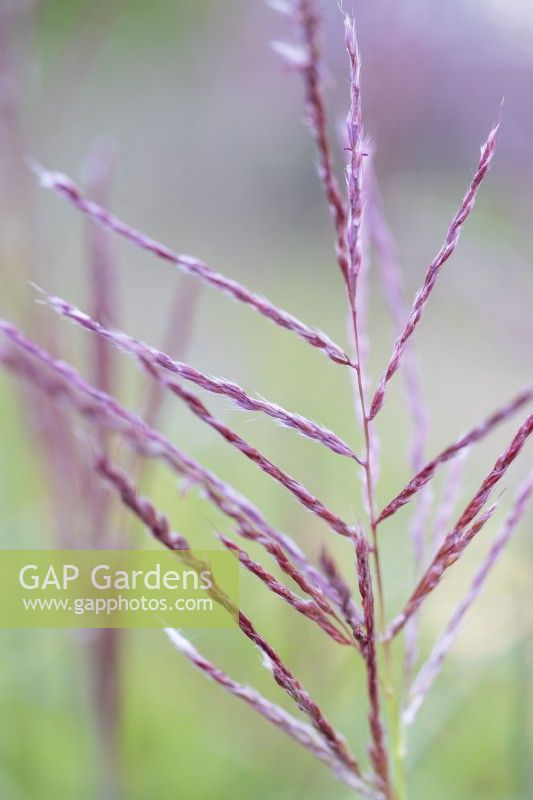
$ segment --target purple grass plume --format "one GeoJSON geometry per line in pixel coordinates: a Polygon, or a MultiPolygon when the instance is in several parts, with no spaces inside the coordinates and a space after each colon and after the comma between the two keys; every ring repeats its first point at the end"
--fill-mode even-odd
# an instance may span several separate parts
{"type": "MultiPolygon", "coordinates": [[[[295,716],[205,658],[179,630],[165,630],[172,644],[194,667],[299,744],[354,793],[370,800],[407,800],[405,734],[426,699],[468,611],[522,519],[533,491],[531,478],[522,485],[513,506],[465,596],[429,654],[422,654],[425,603],[475,537],[485,535],[506,497],[489,502],[496,487],[506,481],[533,430],[533,417],[529,412],[512,439],[455,521],[469,452],[499,426],[530,410],[533,389],[525,389],[428,461],[426,453],[431,422],[412,338],[445,263],[451,258],[494,157],[499,123],[491,130],[473,178],[410,309],[405,302],[402,270],[371,160],[373,149],[364,135],[362,63],[354,19],[343,13],[348,86],[344,151],[332,136],[324,89],[321,20],[314,0],[270,0],[270,4],[293,27],[292,41],[275,42],[273,48],[302,83],[304,119],[314,143],[320,182],[332,226],[334,266],[342,275],[343,308],[348,324],[347,348],[197,258],[178,253],[125,223],[108,210],[112,160],[107,152],[97,151],[86,167],[87,197],[66,175],[33,167],[41,183],[69,202],[88,224],[90,316],[66,301],[43,293],[45,304],[92,336],[90,364],[80,372],[52,347],[54,337],[31,330],[31,336],[9,322],[0,319],[0,366],[22,382],[30,410],[46,422],[46,447],[54,452],[54,475],[77,474],[91,488],[84,515],[107,522],[112,499],[126,513],[131,513],[154,541],[194,568],[202,567],[186,535],[175,531],[144,490],[143,469],[154,460],[162,462],[187,490],[197,491],[205,509],[194,524],[207,526],[216,543],[236,555],[241,569],[254,576],[256,592],[266,592],[292,610],[296,624],[301,624],[302,660],[312,664],[317,657],[304,633],[314,624],[325,647],[339,647],[339,655],[361,664],[360,685],[364,692],[366,751],[354,752],[346,736],[330,719],[326,700],[318,704],[253,620],[215,585],[208,591],[235,620],[235,630],[254,647],[295,716]],[[355,448],[323,425],[245,390],[233,381],[208,376],[184,360],[194,315],[201,326],[197,300],[201,283],[226,294],[323,352],[331,361],[349,367],[356,429],[355,448]],[[240,410],[260,414],[339,456],[363,484],[363,504],[349,516],[332,511],[329,505],[213,413],[196,390],[226,398],[240,410]],[[308,511],[324,523],[323,541],[315,542],[299,516],[291,535],[277,528],[254,502],[159,431],[163,400],[182,403],[221,447],[231,446],[266,475],[297,502],[296,512],[308,511]],[[131,337],[119,328],[120,296],[110,258],[115,236],[178,268],[182,272],[162,349],[131,337]],[[386,452],[385,465],[398,457],[386,440],[379,445],[377,429],[389,382],[402,369],[405,380],[405,403],[412,435],[404,456],[412,475],[405,486],[379,511],[380,448],[386,452]],[[396,338],[390,360],[373,394],[370,390],[369,285],[374,263],[378,271],[380,291],[392,317],[396,338]],[[388,609],[393,595],[381,565],[384,547],[407,553],[411,532],[413,585],[403,609],[388,609]],[[145,382],[139,404],[145,414],[135,414],[118,400],[120,362],[116,350],[131,356],[145,382]],[[409,525],[399,524],[397,512],[416,499],[409,525]],[[444,488],[434,496],[432,478],[447,465],[444,488]],[[384,541],[381,524],[396,525],[394,535],[384,541]],[[403,672],[395,664],[398,653],[403,658],[403,672]],[[427,658],[416,674],[420,656],[427,658]]],[[[329,667],[325,648],[320,667],[329,667]]],[[[70,497],[61,500],[71,514],[70,497]]],[[[59,326],[68,323],[49,313],[59,326]]]]}

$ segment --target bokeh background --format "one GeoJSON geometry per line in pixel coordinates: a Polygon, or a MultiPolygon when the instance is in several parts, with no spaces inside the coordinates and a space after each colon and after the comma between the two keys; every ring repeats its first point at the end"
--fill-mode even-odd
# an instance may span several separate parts
{"type": "MultiPolygon", "coordinates": [[[[334,262],[329,222],[315,173],[313,145],[302,125],[301,85],[268,46],[271,39],[288,38],[287,23],[259,0],[115,0],[111,3],[83,0],[0,0],[1,314],[37,332],[47,329],[51,312],[36,307],[28,278],[87,308],[87,236],[83,222],[70,208],[39,188],[22,161],[26,155],[83,181],[86,158],[102,145],[116,152],[111,204],[118,215],[182,252],[192,252],[343,342],[347,342],[344,291],[334,262]]],[[[408,298],[418,287],[476,164],[480,145],[506,98],[496,161],[452,261],[446,265],[415,339],[431,421],[428,457],[523,387],[531,362],[531,269],[533,201],[533,10],[528,0],[424,0],[403,4],[355,3],[362,54],[365,125],[376,146],[376,167],[403,263],[408,298]]],[[[126,798],[308,800],[349,795],[318,763],[192,669],[157,631],[132,631],[121,637],[119,765],[126,798]]],[[[531,516],[493,573],[409,739],[409,798],[517,800],[533,797],[531,707],[531,516]]],[[[92,632],[4,631],[0,633],[0,796],[9,800],[81,800],[102,796],[102,755],[91,685],[92,632]]],[[[186,359],[206,372],[221,375],[326,424],[357,446],[360,442],[347,373],[263,319],[206,289],[197,298],[186,359]]],[[[52,488],[34,430],[11,378],[0,373],[0,547],[53,547],[57,539],[57,503],[75,507],[70,478],[52,488]]],[[[244,575],[241,602],[359,751],[366,740],[364,675],[359,665],[244,575]]],[[[168,401],[160,426],[181,446],[231,481],[314,555],[330,537],[324,528],[177,404],[168,401]]],[[[334,508],[352,519],[363,515],[360,486],[349,463],[281,429],[208,398],[215,411],[334,508]]],[[[162,343],[173,299],[185,281],[176,271],[121,242],[112,242],[117,274],[116,323],[153,344],[162,343]]],[[[422,621],[422,655],[450,615],[505,512],[530,455],[526,453],[507,475],[499,513],[427,604],[422,621]]],[[[223,521],[192,492],[181,497],[174,478],[157,467],[146,475],[142,486],[194,544],[208,545],[223,521]]],[[[398,377],[378,426],[382,451],[381,504],[408,480],[409,422],[398,377]]],[[[237,632],[189,632],[194,642],[238,679],[252,683],[283,704],[252,648],[237,632]]],[[[408,509],[382,528],[388,613],[398,611],[409,590],[413,574],[408,509]]],[[[346,111],[348,80],[338,4],[323,0],[327,91],[334,140],[346,111]]],[[[394,331],[371,266],[371,374],[377,378],[390,352],[394,331]]],[[[512,423],[488,438],[470,457],[459,499],[467,501],[512,433],[512,423]]],[[[90,377],[91,341],[63,321],[54,326],[54,347],[90,377]]],[[[143,410],[147,382],[120,356],[115,364],[119,397],[133,409],[143,410]]],[[[116,520],[125,540],[142,546],[147,538],[125,517],[116,520]]],[[[72,541],[83,544],[88,521],[69,512],[72,541]]],[[[351,580],[352,554],[342,543],[330,542],[351,580]]],[[[78,436],[89,456],[91,443],[80,425],[78,436]]],[[[436,478],[437,501],[443,477],[436,478]]]]}

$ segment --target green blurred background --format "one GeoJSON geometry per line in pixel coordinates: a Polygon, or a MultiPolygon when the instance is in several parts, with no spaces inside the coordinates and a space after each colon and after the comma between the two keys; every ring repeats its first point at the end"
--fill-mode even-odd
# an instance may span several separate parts
{"type": "MultiPolygon", "coordinates": [[[[272,39],[288,38],[286,22],[257,0],[161,0],[157,3],[0,0],[1,314],[24,325],[27,301],[34,303],[29,274],[46,289],[87,307],[87,250],[83,221],[69,208],[38,188],[20,160],[26,155],[80,179],[88,154],[108,140],[118,153],[111,204],[118,215],[180,251],[194,253],[345,344],[347,338],[344,293],[334,261],[329,224],[315,172],[313,146],[301,123],[301,85],[267,46],[272,39]]],[[[416,291],[472,173],[479,150],[505,94],[504,122],[496,161],[453,260],[446,266],[415,339],[431,421],[428,458],[524,386],[531,357],[531,281],[533,16],[528,2],[419,2],[402,11],[383,1],[356,5],[362,53],[366,126],[375,143],[377,168],[404,267],[408,298],[416,291]]],[[[350,796],[318,763],[189,666],[158,631],[130,631],[122,636],[120,762],[125,798],[308,800],[350,796]]],[[[533,796],[531,709],[531,516],[520,530],[469,618],[409,739],[409,797],[413,800],[524,800],[533,796]]],[[[89,673],[94,632],[4,631],[0,633],[0,797],[9,800],[81,800],[102,796],[101,767],[89,673]]],[[[361,444],[347,372],[263,319],[206,289],[200,295],[186,359],[205,372],[222,376],[326,424],[357,447],[361,444]]],[[[364,673],[351,655],[339,650],[248,576],[242,576],[242,605],[362,755],[366,740],[364,673]]],[[[53,502],[45,464],[11,378],[0,373],[0,547],[53,547],[56,535],[53,502]]],[[[352,581],[352,552],[277,487],[176,404],[167,401],[161,426],[175,442],[251,497],[277,526],[290,532],[312,556],[328,540],[352,581]]],[[[208,406],[341,514],[353,520],[364,516],[359,480],[348,462],[256,416],[242,414],[209,396],[208,406]]],[[[174,293],[184,279],[170,267],[120,242],[113,242],[118,284],[117,325],[157,346],[162,340],[174,293]]],[[[449,617],[503,517],[530,455],[527,451],[507,475],[500,511],[427,604],[422,619],[422,656],[449,617]]],[[[157,467],[146,476],[143,487],[194,545],[210,545],[214,528],[231,530],[194,492],[180,496],[174,478],[157,467]]],[[[398,376],[378,425],[382,458],[379,500],[385,503],[409,478],[410,425],[398,376]]],[[[190,632],[191,640],[231,674],[284,704],[250,644],[237,632],[190,632]]],[[[382,528],[388,615],[401,608],[413,579],[408,507],[382,528]]],[[[324,2],[326,77],[333,132],[345,113],[347,89],[341,18],[335,3],[324,2]]],[[[371,372],[375,380],[385,364],[395,333],[371,268],[371,372]]],[[[513,432],[513,421],[477,448],[469,459],[460,499],[468,500],[513,432]]],[[[59,349],[88,375],[89,338],[62,321],[54,327],[59,349]]],[[[148,387],[129,362],[117,356],[121,398],[131,409],[142,410],[148,387]]],[[[116,522],[126,540],[145,545],[147,537],[123,515],[116,522]]],[[[84,542],[87,521],[72,517],[72,538],[84,542]]],[[[37,330],[52,313],[32,306],[37,330]]],[[[91,443],[80,424],[79,437],[89,455],[91,443]]],[[[435,480],[436,503],[443,483],[435,480]]]]}

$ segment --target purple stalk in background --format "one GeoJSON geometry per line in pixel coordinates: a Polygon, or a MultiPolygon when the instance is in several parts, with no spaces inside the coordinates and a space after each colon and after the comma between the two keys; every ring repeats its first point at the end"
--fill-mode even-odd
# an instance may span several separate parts
{"type": "MultiPolygon", "coordinates": [[[[27,283],[40,277],[47,257],[46,243],[43,239],[40,220],[24,160],[28,145],[25,123],[26,112],[24,96],[31,82],[31,69],[24,49],[18,47],[18,31],[27,25],[31,27],[36,23],[38,3],[11,2],[2,4],[0,11],[0,256],[1,301],[4,311],[9,307],[30,335],[40,339],[58,356],[69,357],[68,343],[58,341],[53,320],[39,318],[27,292],[27,283]]],[[[42,468],[51,502],[56,539],[60,547],[71,547],[75,538],[70,519],[78,510],[77,502],[85,477],[83,460],[71,418],[57,413],[57,409],[43,396],[37,402],[28,387],[22,386],[18,403],[25,409],[26,421],[36,444],[35,455],[42,468]]]]}
{"type": "MultiPolygon", "coordinates": [[[[90,303],[92,317],[104,326],[117,324],[117,305],[116,269],[113,262],[112,243],[109,234],[89,219],[87,229],[87,247],[89,255],[90,303]]],[[[85,163],[83,172],[88,193],[96,202],[109,206],[111,181],[116,159],[114,150],[108,142],[96,147],[85,163]]],[[[97,338],[93,341],[94,385],[107,392],[114,392],[113,380],[115,376],[112,361],[112,350],[107,343],[97,338]]]]}
{"type": "MultiPolygon", "coordinates": [[[[117,266],[111,238],[107,232],[88,219],[86,235],[88,259],[87,270],[89,286],[90,305],[93,317],[102,325],[117,324],[118,308],[117,266]]],[[[84,180],[89,194],[97,201],[109,204],[112,180],[116,158],[114,149],[108,141],[96,146],[83,166],[84,180]]],[[[107,342],[96,337],[90,343],[89,357],[92,364],[92,382],[98,388],[110,394],[116,393],[118,386],[118,377],[113,350],[107,342]]],[[[100,482],[95,479],[91,469],[87,467],[84,481],[89,482],[88,500],[91,510],[95,546],[110,546],[107,496],[102,494],[100,482]]],[[[103,430],[100,434],[100,450],[104,456],[108,451],[107,431],[103,430]]]]}
{"type": "MultiPolygon", "coordinates": [[[[197,309],[200,293],[200,286],[190,278],[186,278],[177,288],[171,307],[166,335],[163,342],[162,350],[172,357],[183,357],[187,352],[192,332],[193,324],[197,309]]],[[[151,382],[143,416],[146,423],[153,427],[157,420],[164,401],[164,387],[156,382],[151,382]]]]}
{"type": "MultiPolygon", "coordinates": [[[[121,779],[118,768],[120,748],[119,744],[120,706],[120,670],[122,631],[104,628],[95,632],[95,640],[89,652],[93,665],[93,692],[95,700],[102,763],[106,765],[103,791],[107,791],[110,797],[119,796],[121,779]]],[[[117,324],[117,274],[112,242],[108,233],[89,221],[87,227],[88,272],[90,301],[95,319],[104,324],[117,324]]],[[[114,546],[109,498],[90,466],[86,464],[84,481],[92,526],[92,539],[94,548],[105,548],[114,546]]],[[[97,146],[84,165],[84,174],[87,191],[99,202],[109,204],[115,161],[114,148],[108,143],[97,146]]],[[[118,390],[118,375],[113,362],[114,354],[108,343],[95,337],[91,345],[93,384],[109,394],[118,390]]],[[[108,454],[108,431],[102,429],[98,432],[99,449],[103,456],[108,454]]]]}

